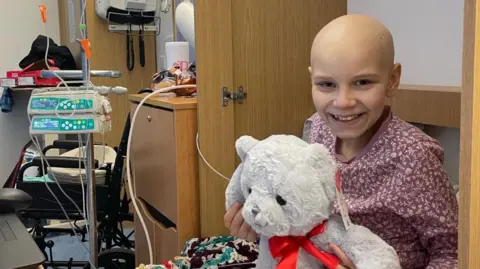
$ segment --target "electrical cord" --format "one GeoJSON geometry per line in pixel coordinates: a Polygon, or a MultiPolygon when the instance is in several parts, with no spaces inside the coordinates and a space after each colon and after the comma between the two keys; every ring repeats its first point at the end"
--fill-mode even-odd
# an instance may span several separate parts
{"type": "Polygon", "coordinates": [[[227,181],[231,181],[229,180],[231,179],[225,176],[214,168],[213,167],[206,159],[202,153],[200,149],[199,140],[199,134],[197,131],[196,140],[196,144],[197,150],[201,158],[206,165],[213,171],[218,175],[227,180],[227,181]]]}

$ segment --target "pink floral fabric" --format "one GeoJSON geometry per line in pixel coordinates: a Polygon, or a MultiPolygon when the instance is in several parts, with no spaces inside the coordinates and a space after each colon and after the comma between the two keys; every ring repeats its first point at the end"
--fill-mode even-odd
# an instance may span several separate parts
{"type": "MultiPolygon", "coordinates": [[[[335,155],[341,172],[341,185],[352,221],[356,224],[366,226],[395,248],[400,258],[403,269],[457,269],[458,215],[458,204],[451,184],[443,168],[443,150],[439,143],[415,127],[403,121],[387,111],[389,115],[370,142],[360,154],[351,160],[345,161],[335,151],[336,138],[318,115],[314,115],[310,118],[311,124],[309,139],[311,143],[322,143],[335,155]]],[[[338,207],[334,210],[338,214],[338,207]]]]}

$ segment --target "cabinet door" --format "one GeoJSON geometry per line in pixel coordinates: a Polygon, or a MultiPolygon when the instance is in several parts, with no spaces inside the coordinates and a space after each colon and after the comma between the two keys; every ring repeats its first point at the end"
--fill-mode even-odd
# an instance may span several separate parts
{"type": "MultiPolygon", "coordinates": [[[[308,69],[311,44],[317,32],[331,20],[346,13],[347,9],[346,0],[304,0],[300,1],[282,0],[207,0],[196,2],[196,33],[197,69],[199,92],[199,124],[200,146],[204,155],[213,167],[229,178],[238,163],[234,147],[235,140],[240,136],[247,134],[261,139],[273,134],[294,134],[300,136],[304,120],[315,111],[311,99],[311,87],[308,69]],[[221,89],[226,86],[231,92],[241,85],[247,94],[243,104],[229,102],[228,106],[222,106],[221,89]]],[[[201,217],[202,236],[227,234],[222,221],[225,210],[224,191],[228,182],[201,162],[200,167],[201,217]]]]}
{"type": "Polygon", "coordinates": [[[244,0],[232,2],[233,36],[234,87],[242,86],[247,94],[244,104],[235,104],[235,138],[244,135],[253,135],[261,140],[272,134],[292,134],[300,136],[305,119],[315,112],[311,96],[311,82],[308,68],[310,61],[310,55],[311,45],[316,34],[322,27],[335,18],[346,13],[346,1],[312,0],[293,1],[289,0],[244,0]]]}

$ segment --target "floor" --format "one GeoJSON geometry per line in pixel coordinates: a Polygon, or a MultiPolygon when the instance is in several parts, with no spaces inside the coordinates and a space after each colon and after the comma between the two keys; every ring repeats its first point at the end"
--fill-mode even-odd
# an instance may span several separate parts
{"type": "MultiPolygon", "coordinates": [[[[54,244],[52,251],[53,261],[67,261],[71,258],[75,261],[87,261],[89,258],[89,242],[81,242],[81,235],[77,236],[71,236],[68,234],[63,234],[59,235],[55,235],[47,237],[46,241],[51,240],[54,244]]],[[[132,229],[124,229],[124,233],[127,235],[133,230],[132,229]]],[[[84,239],[88,240],[88,233],[84,239]]],[[[49,250],[47,248],[47,254],[50,256],[49,250]]],[[[133,234],[130,239],[134,239],[133,234]]],[[[59,268],[67,268],[65,267],[56,267],[59,268]]]]}
{"type": "MultiPolygon", "coordinates": [[[[60,235],[56,236],[50,237],[46,239],[54,241],[54,246],[52,249],[52,255],[54,260],[67,261],[71,258],[76,261],[87,261],[89,256],[87,251],[89,248],[89,242],[80,242],[81,237],[72,236],[68,235],[60,235]]],[[[47,254],[50,255],[50,254],[47,250],[47,254]]]]}

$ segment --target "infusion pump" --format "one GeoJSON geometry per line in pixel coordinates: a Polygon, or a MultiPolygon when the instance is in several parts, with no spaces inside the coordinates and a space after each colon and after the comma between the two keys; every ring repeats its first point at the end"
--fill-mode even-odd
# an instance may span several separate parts
{"type": "Polygon", "coordinates": [[[32,117],[30,127],[30,133],[35,134],[45,134],[52,133],[56,134],[67,133],[103,133],[111,130],[111,106],[107,98],[92,90],[75,90],[71,91],[67,90],[47,90],[37,89],[33,91],[29,101],[27,111],[28,115],[32,117]]]}

